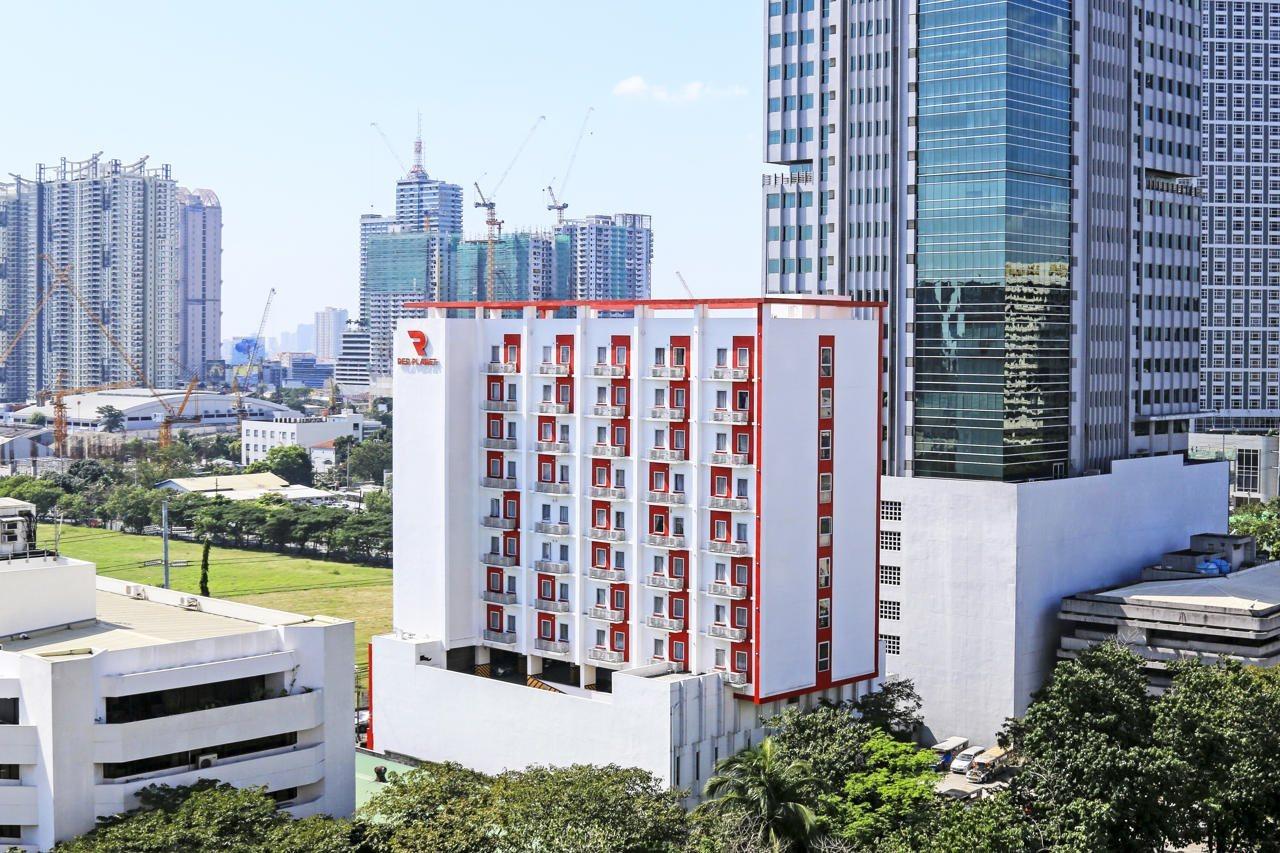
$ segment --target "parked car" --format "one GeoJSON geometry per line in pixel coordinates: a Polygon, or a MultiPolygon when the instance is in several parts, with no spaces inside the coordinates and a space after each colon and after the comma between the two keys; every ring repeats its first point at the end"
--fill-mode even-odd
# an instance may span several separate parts
{"type": "Polygon", "coordinates": [[[963,774],[967,772],[975,759],[986,751],[985,746],[973,746],[965,749],[956,756],[953,760],[950,767],[951,772],[963,774]]]}

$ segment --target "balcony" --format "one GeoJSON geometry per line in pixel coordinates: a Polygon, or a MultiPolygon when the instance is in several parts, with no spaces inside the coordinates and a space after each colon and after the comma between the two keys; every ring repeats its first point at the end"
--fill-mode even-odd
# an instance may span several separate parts
{"type": "Polygon", "coordinates": [[[489,374],[514,374],[517,372],[515,363],[498,361],[500,362],[488,362],[481,372],[489,374]]]}
{"type": "Polygon", "coordinates": [[[626,577],[624,570],[620,570],[594,566],[589,569],[588,575],[591,579],[617,583],[624,582],[626,577]]]}
{"type": "Polygon", "coordinates": [[[682,590],[684,587],[684,579],[679,577],[675,577],[659,574],[650,574],[646,576],[646,581],[647,587],[672,590],[682,590]]]}
{"type": "Polygon", "coordinates": [[[519,447],[516,439],[494,438],[486,438],[482,440],[482,447],[491,450],[515,450],[519,447]]]}
{"type": "Polygon", "coordinates": [[[594,457],[622,458],[627,455],[625,446],[606,444],[592,444],[590,451],[590,455],[594,457]]]}
{"type": "Polygon", "coordinates": [[[538,372],[541,375],[554,376],[569,376],[569,365],[564,363],[544,362],[538,365],[538,372]]]}
{"type": "Polygon", "coordinates": [[[665,421],[681,421],[685,419],[685,410],[682,408],[663,406],[650,408],[648,416],[651,419],[665,421]]]}
{"type": "Polygon", "coordinates": [[[553,654],[566,655],[570,653],[570,643],[566,641],[558,641],[539,638],[535,642],[535,648],[539,651],[553,654]]]}
{"type": "Polygon", "coordinates": [[[535,532],[546,535],[555,536],[566,536],[570,535],[570,525],[567,523],[560,523],[545,521],[539,521],[534,524],[534,528],[535,532]]]}
{"type": "Polygon", "coordinates": [[[686,378],[687,372],[686,367],[682,365],[675,366],[661,365],[655,365],[651,367],[650,376],[656,379],[665,379],[682,380],[686,378]]]}
{"type": "Polygon", "coordinates": [[[591,410],[591,416],[603,418],[622,418],[626,416],[626,407],[607,404],[594,404],[591,410]]]}
{"type": "Polygon", "coordinates": [[[750,511],[750,503],[749,498],[739,497],[713,496],[708,499],[708,507],[712,509],[735,511],[750,511]]]}
{"type": "Polygon", "coordinates": [[[746,639],[747,633],[745,628],[736,627],[720,624],[713,624],[708,626],[706,633],[710,637],[729,640],[735,642],[741,642],[746,639]]]}
{"type": "Polygon", "coordinates": [[[571,492],[570,484],[566,482],[555,482],[537,481],[535,484],[535,491],[546,494],[561,495],[567,495],[571,492]]]}
{"type": "Polygon", "coordinates": [[[538,404],[538,412],[542,414],[559,415],[569,414],[571,410],[570,404],[547,401],[543,401],[538,404]]]}
{"type": "Polygon", "coordinates": [[[512,412],[516,411],[516,405],[515,401],[499,400],[494,400],[486,399],[481,402],[481,409],[485,411],[494,412],[512,412]]]}
{"type": "Polygon", "coordinates": [[[820,504],[830,504],[833,498],[833,494],[831,490],[821,490],[819,493],[819,500],[820,504]]]}
{"type": "Polygon", "coordinates": [[[506,605],[516,605],[518,602],[516,592],[507,592],[488,590],[483,590],[481,596],[483,600],[490,603],[506,605]]]}
{"type": "Polygon", "coordinates": [[[747,542],[710,541],[707,546],[707,550],[712,553],[736,556],[748,556],[750,553],[750,547],[747,542]]]}
{"type": "Polygon", "coordinates": [[[601,364],[597,364],[592,366],[590,371],[591,375],[596,377],[617,378],[626,376],[626,369],[624,365],[601,364]]]}
{"type": "Polygon", "coordinates": [[[481,525],[487,528],[503,530],[514,530],[516,527],[516,520],[511,518],[498,517],[492,516],[485,516],[481,518],[481,525]]]}
{"type": "Polygon", "coordinates": [[[710,463],[714,465],[743,466],[750,466],[750,462],[748,454],[742,453],[731,453],[724,451],[718,451],[710,453],[710,463]]]}
{"type": "Polygon", "coordinates": [[[687,461],[688,456],[687,449],[681,448],[670,448],[656,447],[651,449],[649,456],[653,461],[680,462],[687,461]]]}
{"type": "Polygon", "coordinates": [[[683,631],[685,626],[685,619],[671,618],[655,614],[646,617],[646,624],[657,629],[669,631],[683,631]]]}
{"type": "Polygon", "coordinates": [[[647,501],[653,503],[657,503],[673,505],[683,505],[686,501],[686,496],[684,492],[654,491],[648,491],[647,496],[647,501]]]}
{"type": "Polygon", "coordinates": [[[483,633],[483,637],[485,641],[511,645],[516,643],[516,633],[512,632],[497,630],[485,629],[483,633]]]}
{"type": "Polygon", "coordinates": [[[589,538],[600,540],[619,542],[625,541],[626,537],[626,531],[617,529],[591,527],[588,532],[589,538]]]}
{"type": "Polygon", "coordinates": [[[832,543],[832,534],[828,533],[820,533],[818,537],[818,547],[829,547],[832,543]]]}
{"type": "Polygon", "coordinates": [[[536,598],[534,602],[534,606],[536,610],[544,612],[565,613],[569,612],[570,606],[568,600],[557,600],[536,598]]]}
{"type": "Polygon", "coordinates": [[[624,619],[624,615],[623,611],[612,609],[606,606],[598,605],[588,609],[586,613],[588,617],[602,621],[613,623],[621,623],[624,619]]]}
{"type": "Polygon", "coordinates": [[[722,366],[711,368],[710,374],[710,378],[714,380],[739,381],[747,381],[749,377],[747,368],[741,368],[722,366]]]}
{"type": "Polygon", "coordinates": [[[712,411],[711,420],[714,422],[736,424],[746,424],[748,421],[748,413],[745,411],[716,409],[712,411]]]}
{"type": "Polygon", "coordinates": [[[535,443],[536,452],[540,453],[557,454],[567,454],[571,452],[569,442],[543,441],[539,441],[535,443]]]}
{"type": "Polygon", "coordinates": [[[682,549],[687,547],[686,538],[681,535],[648,534],[645,538],[645,543],[651,546],[676,549],[682,549]]]}
{"type": "Polygon", "coordinates": [[[626,488],[618,487],[592,486],[589,491],[590,497],[614,500],[622,500],[626,498],[626,488]]]}
{"type": "Polygon", "coordinates": [[[723,582],[713,582],[708,585],[707,592],[709,595],[722,597],[737,600],[741,600],[747,598],[747,591],[746,587],[736,585],[723,582]]]}
{"type": "Polygon", "coordinates": [[[490,477],[483,477],[481,480],[481,486],[485,488],[503,490],[517,490],[517,482],[515,478],[490,477]]]}
{"type": "Polygon", "coordinates": [[[625,658],[623,652],[603,648],[595,647],[588,650],[588,658],[594,660],[609,663],[623,663],[625,658]]]}
{"type": "Polygon", "coordinates": [[[534,564],[535,571],[542,573],[557,575],[570,573],[570,566],[569,562],[549,560],[536,560],[534,564]]]}
{"type": "Polygon", "coordinates": [[[479,560],[486,565],[505,567],[513,567],[517,565],[517,557],[495,553],[482,553],[479,560]]]}
{"type": "Polygon", "coordinates": [[[722,679],[725,683],[735,687],[744,687],[748,685],[747,673],[723,670],[720,673],[722,679]]]}

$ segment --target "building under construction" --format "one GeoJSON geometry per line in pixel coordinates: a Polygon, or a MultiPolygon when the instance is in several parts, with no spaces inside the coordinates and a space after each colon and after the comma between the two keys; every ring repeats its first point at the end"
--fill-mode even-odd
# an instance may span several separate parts
{"type": "Polygon", "coordinates": [[[38,165],[36,179],[15,176],[15,183],[0,186],[0,350],[0,401],[33,399],[41,389],[139,381],[139,371],[156,387],[179,386],[179,301],[178,188],[167,165],[149,168],[145,157],[130,164],[95,156],[83,161],[62,160],[57,166],[38,165]]]}

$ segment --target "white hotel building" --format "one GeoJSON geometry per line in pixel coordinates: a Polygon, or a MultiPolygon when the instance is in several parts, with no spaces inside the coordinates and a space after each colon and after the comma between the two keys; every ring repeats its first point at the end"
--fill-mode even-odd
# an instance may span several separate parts
{"type": "Polygon", "coordinates": [[[209,777],[239,786],[259,786],[295,815],[349,815],[354,808],[353,673],[353,623],[321,617],[307,617],[95,576],[95,565],[36,548],[33,505],[0,498],[0,850],[42,851],[94,828],[96,819],[138,807],[137,792],[150,785],[182,786],[209,777]]]}
{"type": "Polygon", "coordinates": [[[715,762],[760,738],[761,720],[795,701],[848,698],[866,691],[878,676],[876,610],[878,511],[879,307],[847,302],[750,300],[424,305],[426,319],[403,321],[396,337],[395,394],[399,433],[416,439],[396,443],[394,632],[372,642],[373,748],[493,771],[532,764],[617,763],[645,768],[673,785],[699,791],[715,762]]]}

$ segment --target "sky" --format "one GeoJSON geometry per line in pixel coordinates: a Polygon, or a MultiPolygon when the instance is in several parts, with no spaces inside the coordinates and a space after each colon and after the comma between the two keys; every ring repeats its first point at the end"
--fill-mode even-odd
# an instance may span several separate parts
{"type": "Polygon", "coordinates": [[[417,112],[422,111],[426,169],[433,176],[465,186],[467,234],[483,232],[483,212],[472,208],[475,181],[488,193],[539,116],[546,117],[496,196],[499,215],[510,227],[553,223],[542,188],[562,178],[588,107],[595,109],[564,194],[569,216],[619,212],[650,213],[654,229],[653,296],[683,296],[675,272],[681,271],[698,297],[756,295],[760,290],[761,12],[755,0],[425,0],[414,2],[271,2],[166,3],[41,1],[5,4],[6,123],[0,136],[0,174],[34,175],[36,163],[102,156],[170,164],[181,186],[213,188],[223,205],[223,337],[255,331],[270,286],[277,289],[266,332],[290,330],[328,304],[356,311],[358,300],[358,219],[365,212],[390,213],[401,168],[370,122],[381,125],[404,162],[411,162],[417,112]]]}

